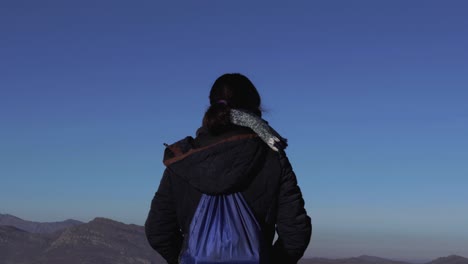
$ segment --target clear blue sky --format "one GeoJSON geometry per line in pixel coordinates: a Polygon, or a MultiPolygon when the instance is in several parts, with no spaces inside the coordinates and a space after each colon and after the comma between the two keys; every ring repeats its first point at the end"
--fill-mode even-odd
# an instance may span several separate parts
{"type": "Polygon", "coordinates": [[[162,162],[163,142],[170,143],[195,132],[208,105],[208,91],[216,77],[227,72],[241,72],[252,80],[262,95],[266,119],[289,140],[288,154],[298,177],[314,227],[309,256],[339,257],[366,254],[405,259],[424,259],[451,254],[468,255],[468,15],[468,1],[298,1],[293,4],[270,1],[201,1],[160,3],[156,1],[9,1],[0,1],[0,211],[34,221],[56,221],[72,218],[85,221],[101,216],[129,223],[143,224],[152,198],[164,168],[162,162]]]}

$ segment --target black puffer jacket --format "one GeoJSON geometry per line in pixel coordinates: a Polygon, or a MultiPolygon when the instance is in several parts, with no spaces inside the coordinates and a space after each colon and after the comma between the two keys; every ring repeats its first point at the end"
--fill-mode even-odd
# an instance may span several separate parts
{"type": "Polygon", "coordinates": [[[264,238],[270,246],[269,250],[272,263],[284,264],[295,263],[302,257],[310,239],[311,233],[311,222],[304,208],[304,201],[293,170],[284,152],[276,152],[272,150],[248,128],[240,127],[215,137],[208,134],[201,127],[196,138],[188,137],[166,148],[165,152],[164,161],[166,168],[158,189],[152,201],[150,210],[145,225],[146,235],[151,246],[163,256],[170,264],[177,263],[181,249],[184,235],[189,229],[190,223],[202,194],[224,194],[236,192],[241,192],[254,213],[261,227],[264,238]],[[273,245],[275,227],[279,237],[273,245]]]}

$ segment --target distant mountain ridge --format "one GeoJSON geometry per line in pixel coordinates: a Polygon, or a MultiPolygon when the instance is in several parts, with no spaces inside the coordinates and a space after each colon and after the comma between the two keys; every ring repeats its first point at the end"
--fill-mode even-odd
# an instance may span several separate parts
{"type": "Polygon", "coordinates": [[[51,233],[35,233],[29,232],[10,226],[0,226],[0,263],[5,264],[37,264],[41,263],[54,264],[112,264],[116,263],[125,264],[161,264],[165,262],[155,251],[151,249],[144,234],[144,227],[135,225],[129,225],[108,219],[102,218],[96,218],[88,223],[76,225],[51,233]]]}
{"type": "MultiPolygon", "coordinates": [[[[73,223],[64,229],[62,224],[56,232],[33,232],[24,230],[24,222],[33,223],[10,215],[0,215],[0,264],[61,264],[65,263],[70,264],[159,264],[167,263],[148,245],[144,232],[144,227],[131,224],[129,225],[105,218],[97,218],[85,224],[75,220],[69,220],[55,223],[73,223]],[[13,225],[17,223],[20,227],[13,225]]],[[[318,258],[301,259],[299,264],[411,264],[408,262],[398,261],[372,256],[363,255],[358,257],[336,259],[318,258]]],[[[468,264],[468,258],[454,255],[433,260],[425,264],[468,264]]],[[[42,225],[51,223],[38,223],[42,225]]]]}
{"type": "Polygon", "coordinates": [[[463,264],[468,263],[468,259],[460,256],[454,255],[450,255],[450,256],[438,258],[426,264],[463,264]]]}
{"type": "Polygon", "coordinates": [[[317,258],[313,258],[303,259],[298,263],[303,264],[410,264],[409,262],[397,261],[378,257],[365,255],[363,255],[358,257],[344,258],[337,259],[317,258]]]}
{"type": "Polygon", "coordinates": [[[43,223],[24,220],[15,216],[7,214],[0,214],[0,225],[7,226],[13,226],[20,229],[33,233],[51,233],[68,228],[74,226],[79,225],[84,223],[79,221],[70,219],[64,221],[56,222],[47,222],[43,223]]]}
{"type": "MultiPolygon", "coordinates": [[[[298,264],[413,264],[410,262],[398,261],[372,256],[363,255],[358,257],[345,258],[335,259],[319,258],[315,258],[301,259],[298,264]]],[[[454,255],[438,258],[429,262],[424,264],[468,264],[468,259],[460,256],[454,255]]]]}

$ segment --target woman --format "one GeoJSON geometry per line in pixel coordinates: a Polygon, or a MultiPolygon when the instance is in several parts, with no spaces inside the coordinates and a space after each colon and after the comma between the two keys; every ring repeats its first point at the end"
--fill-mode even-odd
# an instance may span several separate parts
{"type": "MultiPolygon", "coordinates": [[[[195,138],[188,137],[167,147],[165,151],[164,162],[166,169],[151,204],[151,208],[145,224],[146,236],[151,246],[170,263],[188,263],[183,256],[196,241],[188,241],[190,236],[194,236],[195,217],[205,217],[206,212],[200,212],[203,199],[214,197],[227,197],[231,194],[241,194],[239,198],[247,204],[247,214],[251,212],[260,234],[262,257],[259,263],[279,263],[283,264],[296,263],[303,255],[308,245],[311,234],[311,222],[304,208],[304,201],[294,173],[284,151],[287,145],[285,140],[262,119],[260,107],[261,99],[255,87],[248,78],[240,74],[224,74],[215,81],[210,92],[210,106],[204,115],[202,127],[198,129],[195,138]],[[273,244],[275,229],[279,238],[273,244]]],[[[208,232],[214,222],[208,222],[202,231],[196,234],[198,240],[203,240],[202,236],[208,232]]],[[[246,243],[251,247],[250,238],[242,238],[236,243],[246,243]]],[[[232,237],[228,240],[231,252],[237,244],[232,244],[232,237]]],[[[221,225],[218,230],[223,234],[225,226],[221,225]]],[[[222,250],[223,246],[219,247],[214,246],[214,250],[222,250]]],[[[205,250],[198,245],[197,250],[205,250]]]]}

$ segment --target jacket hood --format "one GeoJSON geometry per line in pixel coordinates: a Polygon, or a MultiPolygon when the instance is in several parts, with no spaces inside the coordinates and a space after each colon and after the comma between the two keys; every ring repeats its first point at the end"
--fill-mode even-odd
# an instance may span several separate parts
{"type": "Polygon", "coordinates": [[[239,128],[216,137],[210,135],[202,128],[197,131],[197,138],[187,137],[167,147],[165,151],[163,162],[170,171],[177,177],[181,177],[198,190],[203,193],[208,194],[226,194],[240,191],[249,184],[251,179],[261,167],[266,155],[265,154],[269,149],[267,145],[251,130],[246,128],[239,128]]]}

